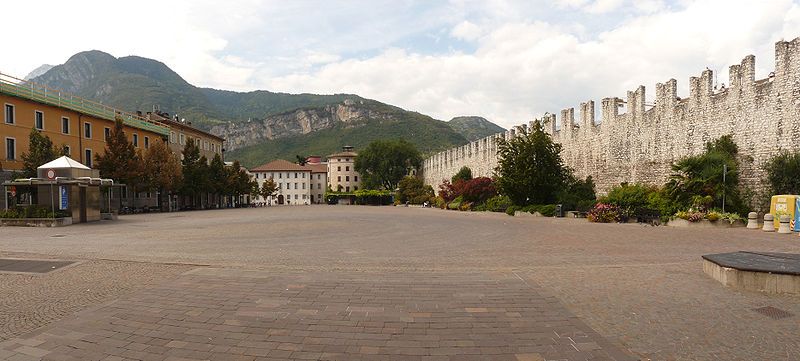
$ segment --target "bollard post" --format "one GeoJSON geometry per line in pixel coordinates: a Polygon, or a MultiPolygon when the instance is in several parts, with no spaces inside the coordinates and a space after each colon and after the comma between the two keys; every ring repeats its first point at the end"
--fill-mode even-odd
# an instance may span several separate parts
{"type": "Polygon", "coordinates": [[[756,229],[760,228],[758,224],[758,220],[757,213],[755,212],[750,212],[748,215],[748,219],[747,228],[750,229],[756,229]]]}
{"type": "Polygon", "coordinates": [[[763,219],[764,221],[762,230],[766,232],[773,232],[775,231],[774,222],[774,217],[772,214],[768,213],[764,215],[763,219]]]}
{"type": "Polygon", "coordinates": [[[780,221],[779,228],[777,232],[777,233],[784,234],[788,234],[792,233],[790,226],[791,217],[787,215],[781,215],[779,218],[779,223],[780,221]]]}

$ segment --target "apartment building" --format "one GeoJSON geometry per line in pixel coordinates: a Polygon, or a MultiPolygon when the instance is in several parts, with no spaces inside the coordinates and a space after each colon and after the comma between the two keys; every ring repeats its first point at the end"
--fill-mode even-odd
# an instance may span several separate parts
{"type": "Polygon", "coordinates": [[[327,156],[327,161],[328,186],[334,191],[349,193],[357,190],[361,187],[360,175],[355,169],[354,165],[357,154],[352,146],[344,146],[342,151],[327,156]]]}
{"type": "Polygon", "coordinates": [[[260,187],[270,178],[278,185],[278,190],[275,196],[265,199],[259,196],[255,201],[273,205],[304,205],[324,203],[324,198],[326,179],[326,167],[321,164],[310,164],[302,165],[279,159],[254,168],[250,169],[260,187]]]}
{"type": "Polygon", "coordinates": [[[224,138],[212,134],[193,127],[191,121],[179,118],[177,115],[171,116],[167,113],[161,112],[155,106],[153,111],[142,114],[141,110],[137,114],[149,120],[155,121],[167,125],[170,129],[168,139],[168,144],[173,153],[180,154],[183,150],[188,140],[193,139],[199,148],[201,156],[205,156],[210,161],[216,154],[223,155],[223,150],[224,138]]]}

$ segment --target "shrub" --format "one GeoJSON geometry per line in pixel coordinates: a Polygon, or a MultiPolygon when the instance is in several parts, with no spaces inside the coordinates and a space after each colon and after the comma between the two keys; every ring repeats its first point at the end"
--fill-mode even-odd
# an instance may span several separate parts
{"type": "Polygon", "coordinates": [[[457,181],[468,181],[472,179],[473,178],[472,173],[470,168],[466,166],[464,166],[451,178],[451,182],[454,184],[459,182],[457,181]]]}
{"type": "Polygon", "coordinates": [[[738,214],[734,213],[730,213],[726,212],[721,214],[721,219],[727,221],[731,224],[735,224],[734,223],[743,221],[743,217],[742,217],[738,214]]]}
{"type": "Polygon", "coordinates": [[[701,221],[705,218],[705,214],[701,212],[690,212],[687,220],[690,222],[697,222],[701,221]]]}
{"type": "Polygon", "coordinates": [[[485,206],[486,210],[494,212],[505,212],[507,208],[511,207],[511,200],[507,196],[502,195],[498,196],[494,196],[485,201],[485,206]]]}
{"type": "Polygon", "coordinates": [[[722,218],[722,216],[719,212],[713,211],[709,211],[711,212],[706,213],[705,218],[706,219],[713,222],[717,221],[722,218]]]}
{"type": "Polygon", "coordinates": [[[515,205],[510,205],[505,211],[505,213],[511,216],[514,216],[516,211],[521,209],[519,207],[515,205]]]}
{"type": "Polygon", "coordinates": [[[492,179],[487,177],[480,177],[462,182],[458,182],[457,190],[464,200],[477,203],[481,203],[496,195],[496,191],[492,179]]]}
{"type": "Polygon", "coordinates": [[[463,198],[460,196],[458,197],[456,197],[453,201],[448,204],[447,208],[452,210],[456,210],[460,209],[461,203],[463,202],[463,198]]]}
{"type": "Polygon", "coordinates": [[[678,211],[680,212],[676,212],[674,216],[676,218],[687,220],[689,219],[689,212],[685,211],[678,211]]]}
{"type": "Polygon", "coordinates": [[[472,204],[473,203],[466,201],[462,201],[458,208],[461,211],[467,211],[471,210],[472,204]]]}
{"type": "Polygon", "coordinates": [[[555,212],[556,206],[551,204],[552,205],[543,205],[539,207],[538,208],[538,212],[544,216],[548,217],[552,217],[555,216],[555,212]]]}
{"type": "Polygon", "coordinates": [[[432,187],[425,185],[422,179],[411,176],[407,176],[400,181],[396,195],[397,200],[402,204],[408,202],[412,204],[422,204],[431,200],[434,195],[432,187]]]}
{"type": "Polygon", "coordinates": [[[649,199],[651,194],[658,191],[657,188],[640,184],[631,184],[623,183],[618,186],[613,187],[605,197],[601,197],[600,203],[610,204],[618,207],[621,216],[625,217],[629,217],[633,215],[636,209],[643,208],[647,208],[649,204],[649,199]]]}
{"type": "Polygon", "coordinates": [[[602,203],[598,203],[587,213],[587,218],[590,222],[605,223],[617,222],[620,221],[620,209],[617,205],[602,203]]]}
{"type": "Polygon", "coordinates": [[[435,197],[433,201],[433,205],[438,208],[443,209],[445,209],[447,204],[447,202],[441,197],[435,197]]]}

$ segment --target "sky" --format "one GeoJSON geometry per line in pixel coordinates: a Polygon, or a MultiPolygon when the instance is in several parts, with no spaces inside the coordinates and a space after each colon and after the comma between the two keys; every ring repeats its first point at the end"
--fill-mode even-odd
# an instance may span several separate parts
{"type": "Polygon", "coordinates": [[[116,56],[138,55],[162,61],[194,85],[239,91],[264,90],[295,93],[353,93],[445,120],[462,115],[480,115],[506,128],[592,100],[616,96],[624,98],[627,91],[644,84],[649,102],[654,98],[654,84],[674,78],[678,81],[679,95],[686,95],[688,79],[706,68],[714,70],[719,84],[727,83],[727,66],[738,63],[748,54],[756,55],[757,77],[764,77],[774,69],[774,42],[800,37],[800,0],[739,1],[735,0],[586,0],[522,1],[500,0],[466,1],[401,0],[333,1],[241,0],[211,1],[140,0],[131,2],[46,0],[3,3],[4,18],[3,29],[17,29],[12,36],[4,36],[0,72],[21,77],[42,64],[61,64],[78,51],[102,50],[116,56]]]}

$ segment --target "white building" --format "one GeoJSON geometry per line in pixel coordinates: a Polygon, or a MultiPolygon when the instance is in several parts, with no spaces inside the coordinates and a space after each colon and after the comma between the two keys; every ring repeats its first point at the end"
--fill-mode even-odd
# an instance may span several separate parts
{"type": "Polygon", "coordinates": [[[324,203],[325,186],[327,182],[327,167],[323,164],[308,164],[303,166],[284,160],[276,160],[249,170],[254,176],[260,187],[270,178],[279,186],[276,195],[267,199],[260,196],[255,199],[256,202],[265,202],[272,205],[303,205],[324,203]]]}

